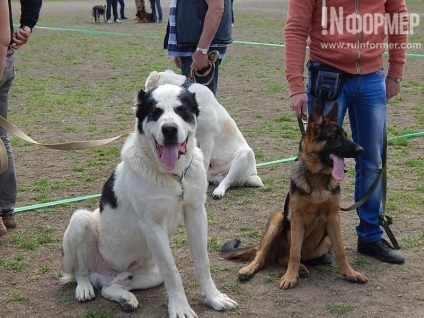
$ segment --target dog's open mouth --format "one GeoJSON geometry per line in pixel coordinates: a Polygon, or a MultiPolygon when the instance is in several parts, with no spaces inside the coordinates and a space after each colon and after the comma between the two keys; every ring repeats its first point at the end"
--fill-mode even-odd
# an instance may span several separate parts
{"type": "Polygon", "coordinates": [[[183,143],[179,144],[176,142],[169,142],[161,146],[156,140],[155,140],[157,153],[163,166],[167,170],[174,170],[176,166],[181,155],[185,154],[187,150],[187,139],[183,143]]]}
{"type": "Polygon", "coordinates": [[[332,153],[331,152],[328,156],[330,162],[332,162],[333,167],[332,174],[333,178],[337,180],[337,181],[341,181],[343,180],[345,176],[344,169],[344,158],[342,157],[340,157],[332,153]]]}

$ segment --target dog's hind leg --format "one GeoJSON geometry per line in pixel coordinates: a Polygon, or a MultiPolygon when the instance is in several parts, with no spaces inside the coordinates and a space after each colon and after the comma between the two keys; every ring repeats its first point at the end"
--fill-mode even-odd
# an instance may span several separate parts
{"type": "Polygon", "coordinates": [[[62,284],[76,280],[77,284],[75,295],[78,301],[85,301],[93,299],[95,297],[94,290],[89,278],[89,271],[90,257],[95,257],[95,254],[98,253],[96,247],[97,237],[95,229],[95,223],[92,213],[86,210],[78,210],[72,216],[68,227],[65,232],[63,242],[63,263],[65,275],[61,280],[62,284]]]}
{"type": "Polygon", "coordinates": [[[107,299],[120,303],[125,311],[132,311],[136,309],[138,305],[138,301],[133,293],[132,293],[127,290],[131,289],[130,284],[133,279],[133,275],[129,272],[125,272],[117,275],[110,284],[103,287],[101,291],[102,296],[107,299]]]}
{"type": "Polygon", "coordinates": [[[160,273],[159,269],[156,265],[148,269],[139,270],[132,272],[125,272],[116,276],[111,283],[103,287],[101,291],[102,296],[112,301],[119,302],[125,311],[134,311],[138,306],[138,302],[134,294],[128,291],[135,289],[146,289],[158,286],[163,283],[163,279],[160,273]]]}
{"type": "MultiPolygon", "coordinates": [[[[222,198],[224,196],[227,189],[232,186],[242,186],[246,185],[247,180],[249,180],[252,175],[256,175],[256,169],[255,158],[253,150],[249,148],[243,149],[237,152],[233,160],[230,168],[225,178],[221,181],[219,185],[213,192],[213,198],[218,199],[222,198]]],[[[259,180],[252,179],[251,181],[257,181],[257,186],[263,186],[263,183],[258,176],[259,180]]]]}
{"type": "Polygon", "coordinates": [[[254,174],[255,175],[251,175],[247,180],[245,184],[245,186],[250,187],[263,187],[264,185],[261,179],[258,175],[254,174]]]}
{"type": "Polygon", "coordinates": [[[282,239],[281,237],[284,217],[281,211],[275,211],[272,215],[268,223],[267,229],[261,241],[257,250],[256,255],[252,262],[246,266],[239,270],[238,275],[239,280],[246,280],[250,278],[264,266],[266,260],[270,260],[275,257],[275,250],[279,244],[278,240],[282,239]]]}

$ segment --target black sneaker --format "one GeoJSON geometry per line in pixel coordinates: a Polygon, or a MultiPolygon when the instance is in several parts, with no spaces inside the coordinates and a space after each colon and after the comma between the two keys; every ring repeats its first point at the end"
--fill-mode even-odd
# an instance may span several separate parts
{"type": "Polygon", "coordinates": [[[367,255],[372,256],[378,259],[383,262],[389,263],[393,263],[397,264],[405,262],[405,257],[401,251],[395,249],[384,239],[370,243],[363,243],[358,237],[357,250],[358,252],[367,255]]]}
{"type": "Polygon", "coordinates": [[[307,260],[301,260],[301,263],[305,265],[317,266],[318,265],[328,265],[332,264],[333,258],[333,256],[331,252],[330,251],[321,256],[313,259],[307,260]]]}

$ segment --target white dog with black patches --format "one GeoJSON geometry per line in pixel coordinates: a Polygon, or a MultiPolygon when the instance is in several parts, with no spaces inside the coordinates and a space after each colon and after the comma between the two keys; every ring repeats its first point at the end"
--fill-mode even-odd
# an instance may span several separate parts
{"type": "Polygon", "coordinates": [[[237,307],[237,303],[217,289],[211,277],[207,248],[207,220],[205,206],[207,183],[201,150],[196,146],[195,132],[199,110],[194,94],[183,88],[173,85],[164,85],[148,92],[140,91],[138,95],[135,130],[127,139],[121,152],[122,160],[103,187],[99,208],[94,211],[78,210],[72,216],[63,238],[63,260],[65,275],[62,279],[63,283],[77,281],[75,296],[80,301],[88,301],[95,297],[94,289],[100,290],[103,297],[121,304],[124,310],[133,310],[139,305],[136,297],[130,290],[151,288],[164,283],[168,296],[168,317],[197,317],[187,300],[181,279],[170,249],[170,239],[183,216],[194,265],[195,275],[206,304],[216,310],[224,310],[237,307]]]}
{"type": "Polygon", "coordinates": [[[227,111],[217,100],[213,94],[206,86],[199,84],[190,82],[185,76],[177,74],[171,70],[163,72],[152,71],[146,80],[145,87],[147,91],[164,84],[172,84],[185,87],[191,92],[195,93],[195,95],[199,108],[198,124],[196,132],[196,137],[204,156],[204,165],[207,172],[207,179],[210,184],[218,186],[213,192],[213,198],[219,199],[223,197],[227,189],[232,186],[239,187],[243,186],[260,187],[264,187],[261,178],[257,175],[256,162],[254,153],[241,133],[235,122],[230,116],[227,111]]]}

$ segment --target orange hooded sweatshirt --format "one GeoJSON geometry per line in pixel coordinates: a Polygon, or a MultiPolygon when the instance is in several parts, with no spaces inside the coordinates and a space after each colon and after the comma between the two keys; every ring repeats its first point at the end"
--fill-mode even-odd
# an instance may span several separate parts
{"type": "Polygon", "coordinates": [[[307,45],[309,43],[309,60],[324,63],[351,74],[367,74],[375,72],[383,67],[382,54],[388,46],[389,58],[388,76],[402,78],[406,52],[408,25],[407,8],[404,0],[289,0],[288,15],[285,30],[285,73],[289,83],[290,91],[290,96],[305,92],[304,75],[305,54],[307,45]],[[388,40],[385,47],[386,29],[388,40]],[[385,29],[385,19],[389,20],[385,29]]]}

